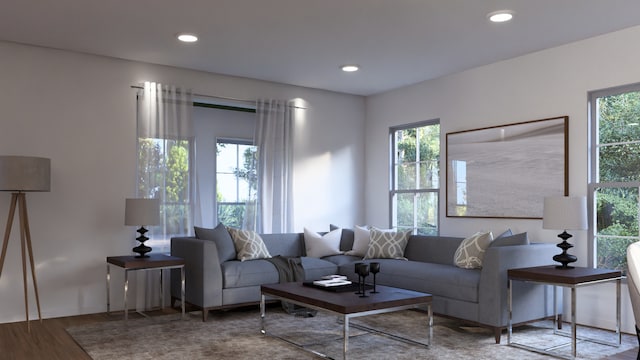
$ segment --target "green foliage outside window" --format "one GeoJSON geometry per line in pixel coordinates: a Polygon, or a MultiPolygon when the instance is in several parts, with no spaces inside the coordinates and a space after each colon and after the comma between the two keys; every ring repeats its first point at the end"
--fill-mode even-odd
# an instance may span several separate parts
{"type": "Polygon", "coordinates": [[[596,182],[601,186],[596,188],[594,196],[596,209],[596,231],[597,267],[625,270],[626,264],[626,249],[631,242],[639,241],[639,213],[640,159],[640,92],[627,92],[621,94],[597,98],[598,134],[598,178],[596,182]]]}

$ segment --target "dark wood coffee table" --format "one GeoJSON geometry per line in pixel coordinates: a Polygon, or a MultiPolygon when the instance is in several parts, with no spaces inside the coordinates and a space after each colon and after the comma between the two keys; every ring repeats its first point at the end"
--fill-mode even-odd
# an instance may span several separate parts
{"type": "Polygon", "coordinates": [[[431,305],[433,295],[408,290],[378,285],[376,290],[380,293],[371,294],[367,297],[360,297],[352,292],[336,292],[303,285],[299,282],[288,283],[261,285],[261,302],[260,306],[261,314],[262,333],[267,334],[265,326],[265,302],[267,297],[283,300],[317,310],[336,314],[343,319],[343,359],[347,358],[349,335],[349,322],[351,318],[384,313],[427,306],[427,312],[428,336],[427,343],[421,343],[394,335],[393,337],[426,346],[431,346],[432,336],[433,315],[431,305]]]}

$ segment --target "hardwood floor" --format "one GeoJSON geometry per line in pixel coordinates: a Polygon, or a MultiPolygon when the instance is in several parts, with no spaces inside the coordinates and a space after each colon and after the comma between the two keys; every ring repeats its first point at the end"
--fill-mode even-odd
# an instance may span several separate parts
{"type": "MultiPolygon", "coordinates": [[[[49,319],[41,321],[31,321],[31,333],[27,333],[27,324],[23,322],[0,324],[0,359],[7,360],[92,360],[75,342],[66,332],[65,328],[89,323],[118,320],[122,318],[118,313],[107,316],[106,313],[49,319]]],[[[608,358],[612,360],[636,360],[639,348],[635,348],[608,358]]],[[[150,316],[165,314],[175,310],[166,309],[162,311],[152,312],[150,316]]],[[[129,313],[132,319],[141,315],[129,313]]]]}
{"type": "MultiPolygon", "coordinates": [[[[122,320],[122,312],[109,314],[104,313],[47,319],[40,321],[31,321],[31,333],[28,332],[26,322],[21,322],[0,324],[0,359],[7,360],[92,360],[75,342],[66,332],[64,328],[91,323],[122,320]]],[[[161,311],[153,311],[147,314],[153,316],[178,312],[167,308],[161,311]]],[[[129,312],[129,318],[131,319],[142,316],[134,312],[129,312]]]]}

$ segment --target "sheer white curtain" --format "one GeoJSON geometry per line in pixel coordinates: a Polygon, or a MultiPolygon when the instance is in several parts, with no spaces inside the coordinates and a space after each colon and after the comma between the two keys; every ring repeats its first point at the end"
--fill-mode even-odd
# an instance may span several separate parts
{"type": "Polygon", "coordinates": [[[257,231],[264,233],[282,233],[292,231],[292,184],[293,130],[295,107],[287,101],[279,100],[258,100],[256,109],[257,123],[255,137],[255,143],[258,148],[257,174],[259,191],[258,192],[257,231]]]}
{"type": "Polygon", "coordinates": [[[144,198],[159,198],[161,203],[161,224],[150,228],[149,244],[155,253],[162,252],[167,254],[170,250],[170,237],[178,235],[186,235],[190,233],[194,223],[199,220],[199,205],[195,181],[194,136],[192,122],[192,95],[190,91],[173,86],[150,82],[145,82],[144,87],[138,94],[138,117],[137,121],[138,157],[137,196],[144,198]]]}
{"type": "MultiPolygon", "coordinates": [[[[137,197],[148,198],[159,198],[161,223],[157,226],[150,226],[148,235],[150,239],[145,244],[152,247],[152,253],[170,253],[170,240],[172,236],[190,234],[195,221],[200,221],[199,217],[200,213],[196,183],[194,151],[195,147],[191,113],[193,104],[191,91],[172,86],[146,81],[143,89],[138,92],[137,115],[137,197]]],[[[161,281],[164,285],[164,299],[168,298],[168,281],[155,272],[140,272],[137,277],[136,296],[136,309],[143,310],[160,304],[158,295],[161,281]]]]}

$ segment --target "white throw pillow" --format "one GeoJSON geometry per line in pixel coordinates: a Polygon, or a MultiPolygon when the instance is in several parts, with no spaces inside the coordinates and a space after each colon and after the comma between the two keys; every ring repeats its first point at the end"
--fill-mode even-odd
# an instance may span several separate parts
{"type": "Polygon", "coordinates": [[[473,235],[463,240],[457,249],[454,256],[454,262],[457,267],[468,269],[477,269],[482,268],[482,263],[485,251],[489,246],[493,239],[493,236],[491,232],[478,232],[473,235]]]}
{"type": "Polygon", "coordinates": [[[272,258],[262,238],[256,232],[249,230],[245,230],[228,227],[228,230],[233,240],[237,255],[237,259],[242,261],[255,259],[272,258]]]}
{"type": "Polygon", "coordinates": [[[367,252],[364,259],[387,258],[396,259],[400,259],[407,260],[404,256],[404,251],[408,242],[408,237],[411,231],[403,232],[397,232],[372,228],[370,231],[370,240],[367,252]]]}
{"type": "Polygon", "coordinates": [[[304,228],[304,238],[307,257],[319,258],[332,255],[343,254],[340,250],[340,243],[343,229],[339,228],[331,231],[323,235],[317,233],[306,228],[304,228]]]}
{"type": "Polygon", "coordinates": [[[364,257],[368,249],[370,240],[370,230],[365,226],[354,226],[354,239],[352,249],[346,252],[345,254],[348,255],[364,257]]]}

